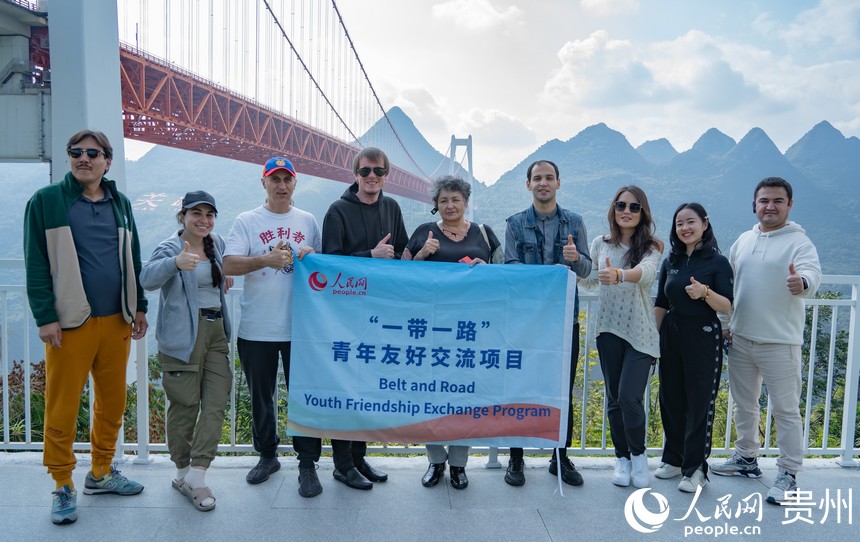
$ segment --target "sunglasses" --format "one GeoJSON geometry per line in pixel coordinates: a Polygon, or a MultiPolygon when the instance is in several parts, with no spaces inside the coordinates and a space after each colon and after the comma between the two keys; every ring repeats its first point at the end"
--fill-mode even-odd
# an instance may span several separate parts
{"type": "Polygon", "coordinates": [[[104,155],[106,158],[106,153],[101,150],[92,148],[86,149],[76,148],[78,147],[73,148],[69,147],[71,148],[67,148],[67,153],[73,158],[77,159],[81,157],[85,152],[89,159],[96,159],[100,155],[104,155]]]}
{"type": "Polygon", "coordinates": [[[374,175],[380,177],[385,176],[388,172],[387,168],[379,167],[363,167],[358,170],[358,174],[362,177],[368,177],[372,171],[374,175]]]}
{"type": "MultiPolygon", "coordinates": [[[[614,206],[615,210],[619,212],[624,212],[627,207],[628,207],[628,203],[623,201],[615,201],[614,206]]],[[[640,212],[642,208],[642,204],[633,202],[634,203],[629,203],[629,208],[631,213],[636,214],[640,212]]]]}

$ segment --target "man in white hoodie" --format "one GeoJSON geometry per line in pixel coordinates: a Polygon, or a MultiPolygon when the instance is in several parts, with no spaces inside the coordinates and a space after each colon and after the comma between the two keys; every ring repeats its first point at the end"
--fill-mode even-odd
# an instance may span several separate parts
{"type": "Polygon", "coordinates": [[[780,453],[777,463],[778,475],[767,495],[767,502],[778,504],[787,499],[786,493],[797,489],[795,474],[802,469],[803,451],[803,429],[799,406],[801,391],[801,349],[805,319],[803,298],[813,298],[821,282],[821,270],[816,248],[799,225],[787,219],[793,203],[791,185],[780,177],[768,177],[759,182],[754,193],[753,209],[759,221],[751,230],[743,233],[731,247],[729,258],[734,271],[734,306],[727,337],[732,347],[728,362],[730,388],[735,402],[734,417],[737,434],[734,455],[721,465],[711,468],[714,473],[726,476],[762,477],[755,456],[760,447],[759,430],[760,413],[759,404],[762,380],[766,385],[777,430],[777,443],[780,453]]]}

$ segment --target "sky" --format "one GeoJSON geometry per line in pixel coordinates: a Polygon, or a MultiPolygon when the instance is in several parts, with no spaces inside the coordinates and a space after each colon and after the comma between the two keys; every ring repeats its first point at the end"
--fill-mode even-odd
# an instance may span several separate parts
{"type": "Polygon", "coordinates": [[[713,126],[739,141],[754,126],[764,129],[783,152],[819,121],[826,119],[847,136],[860,136],[860,0],[671,1],[661,0],[381,0],[341,1],[338,5],[372,81],[385,104],[401,106],[435,148],[444,153],[451,136],[473,135],[476,177],[491,183],[550,138],[567,140],[590,125],[602,122],[626,135],[633,146],[665,136],[679,152],[688,149],[704,131],[713,126]]]}
{"type": "Polygon", "coordinates": [[[722,0],[718,1],[612,0],[342,0],[337,4],[367,71],[385,107],[400,106],[437,150],[445,153],[452,135],[473,137],[475,177],[490,184],[549,139],[568,140],[587,127],[601,122],[626,135],[631,145],[666,137],[679,152],[689,149],[700,135],[713,126],[739,141],[752,127],[762,128],[783,151],[821,120],[827,120],[847,136],[860,136],[860,0],[722,0]]]}

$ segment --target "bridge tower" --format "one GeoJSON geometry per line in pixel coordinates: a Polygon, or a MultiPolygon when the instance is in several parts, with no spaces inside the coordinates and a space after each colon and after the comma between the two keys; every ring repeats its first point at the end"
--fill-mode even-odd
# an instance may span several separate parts
{"type": "Polygon", "coordinates": [[[53,0],[48,9],[50,38],[53,115],[51,119],[52,182],[58,181],[68,168],[65,146],[69,136],[80,129],[87,128],[104,132],[112,142],[114,154],[108,178],[115,179],[120,190],[125,190],[125,160],[119,61],[118,9],[116,0],[53,0]]]}
{"type": "MultiPolygon", "coordinates": [[[[473,164],[472,153],[472,136],[470,135],[464,139],[452,135],[450,144],[449,167],[449,174],[453,175],[457,164],[456,159],[456,155],[458,147],[465,147],[466,151],[466,159],[468,162],[468,169],[467,167],[468,177],[466,180],[469,184],[471,188],[474,188],[473,164]]],[[[472,207],[470,204],[467,211],[467,218],[471,221],[473,216],[472,207]]]]}
{"type": "Polygon", "coordinates": [[[4,4],[0,14],[0,28],[12,30],[0,37],[0,109],[3,118],[16,120],[0,124],[0,160],[26,162],[36,161],[51,162],[51,182],[59,181],[69,168],[65,147],[69,136],[80,129],[87,128],[104,132],[112,142],[114,155],[108,178],[116,179],[121,191],[125,183],[125,160],[119,61],[118,9],[116,0],[42,0],[26,4],[40,11],[33,11],[21,5],[4,4]],[[49,19],[55,23],[47,25],[49,19]]]}
{"type": "Polygon", "coordinates": [[[50,75],[47,69],[42,70],[48,63],[47,46],[48,38],[46,13],[33,12],[22,5],[2,2],[0,6],[0,120],[0,162],[44,162],[50,160],[50,75]]]}

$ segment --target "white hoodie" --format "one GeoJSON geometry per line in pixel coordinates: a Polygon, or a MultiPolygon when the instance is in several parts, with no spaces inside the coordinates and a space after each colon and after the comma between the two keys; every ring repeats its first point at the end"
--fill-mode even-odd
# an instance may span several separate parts
{"type": "Polygon", "coordinates": [[[734,271],[734,304],[730,327],[732,333],[757,342],[802,345],[805,320],[803,298],[810,298],[814,296],[821,282],[821,270],[816,248],[799,225],[789,221],[782,228],[769,232],[762,232],[758,223],[749,231],[742,234],[731,247],[729,259],[734,271]],[[808,289],[798,295],[791,295],[786,284],[789,273],[789,266],[793,261],[796,271],[808,282],[808,289]]]}

